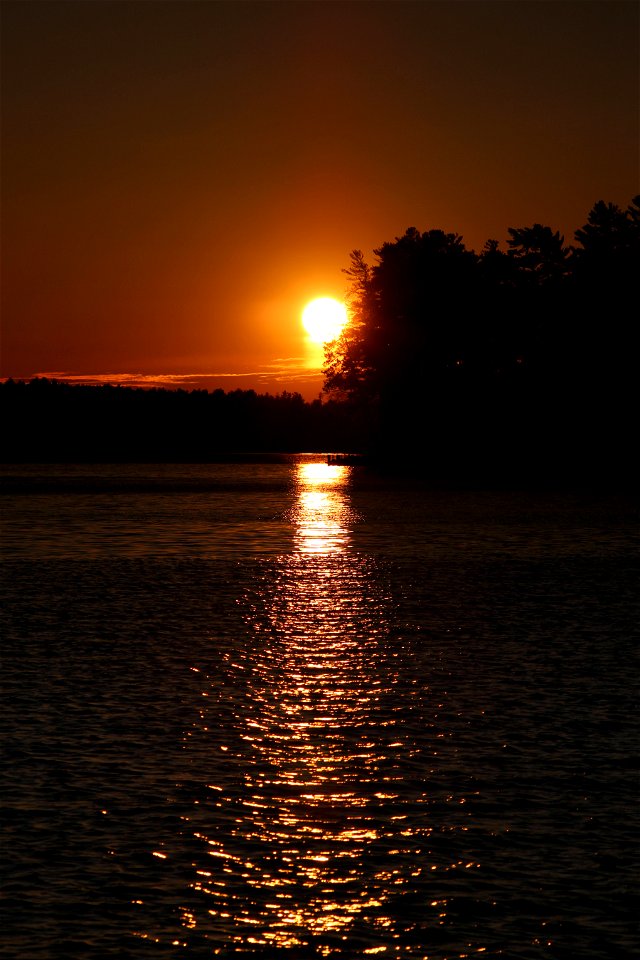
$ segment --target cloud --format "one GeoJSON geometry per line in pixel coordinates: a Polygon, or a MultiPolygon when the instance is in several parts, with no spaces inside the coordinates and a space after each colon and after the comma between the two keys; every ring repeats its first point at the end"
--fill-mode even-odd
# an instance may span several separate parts
{"type": "Polygon", "coordinates": [[[304,357],[281,357],[252,371],[240,372],[221,371],[186,373],[83,373],[68,371],[42,371],[35,373],[29,379],[39,377],[63,382],[87,385],[107,385],[143,388],[188,389],[215,389],[220,387],[224,389],[277,388],[285,384],[291,388],[297,385],[318,384],[321,376],[318,367],[310,367],[304,357]]]}

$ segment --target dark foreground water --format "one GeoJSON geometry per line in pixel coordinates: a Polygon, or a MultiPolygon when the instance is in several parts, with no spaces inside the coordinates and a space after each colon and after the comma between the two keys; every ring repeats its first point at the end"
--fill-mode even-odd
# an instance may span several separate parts
{"type": "Polygon", "coordinates": [[[638,569],[637,513],[628,498],[607,495],[440,493],[300,457],[288,463],[187,466],[16,467],[8,470],[4,503],[3,667],[5,738],[4,806],[5,916],[0,949],[12,959],[282,957],[401,958],[630,958],[638,955],[633,902],[637,832],[637,677],[638,569]]]}

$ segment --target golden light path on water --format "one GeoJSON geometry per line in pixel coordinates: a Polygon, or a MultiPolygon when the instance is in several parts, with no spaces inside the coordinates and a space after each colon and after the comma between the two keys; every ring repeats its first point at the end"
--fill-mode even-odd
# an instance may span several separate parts
{"type": "Polygon", "coordinates": [[[193,875],[181,910],[183,929],[201,936],[213,955],[271,955],[270,950],[284,950],[292,956],[426,956],[419,931],[427,911],[436,925],[445,918],[444,903],[424,889],[424,881],[437,869],[470,869],[476,863],[449,863],[426,848],[434,830],[426,818],[425,774],[423,691],[398,669],[402,651],[387,642],[392,604],[372,558],[352,550],[351,537],[357,518],[348,499],[349,467],[305,463],[297,465],[294,502],[288,517],[292,528],[293,552],[266,564],[261,579],[244,598],[245,642],[225,651],[219,671],[207,676],[198,734],[210,741],[212,774],[185,825],[199,851],[193,862],[193,875]]]}
{"type": "Polygon", "coordinates": [[[637,631],[637,508],[628,497],[573,493],[437,491],[406,477],[387,477],[360,467],[331,467],[300,454],[294,462],[187,465],[15,465],[14,494],[5,497],[9,575],[3,584],[3,686],[8,696],[4,821],[9,876],[3,932],[8,955],[25,960],[225,959],[360,960],[372,954],[408,960],[457,960],[478,954],[496,960],[596,960],[638,957],[634,814],[637,808],[635,690],[628,677],[637,631]]]}
{"type": "Polygon", "coordinates": [[[298,465],[297,488],[297,500],[292,519],[296,526],[295,547],[302,554],[324,555],[344,551],[349,544],[349,528],[351,517],[351,511],[342,488],[345,483],[350,468],[342,465],[331,465],[323,463],[303,463],[298,465]]]}

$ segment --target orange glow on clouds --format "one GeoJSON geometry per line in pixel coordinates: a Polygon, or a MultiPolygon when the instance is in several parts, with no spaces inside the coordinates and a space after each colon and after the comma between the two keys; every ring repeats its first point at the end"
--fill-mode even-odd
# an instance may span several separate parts
{"type": "Polygon", "coordinates": [[[293,357],[276,359],[273,363],[240,372],[197,372],[181,374],[169,373],[91,373],[85,374],[57,370],[36,372],[24,379],[39,377],[73,384],[103,386],[109,385],[136,388],[181,389],[185,390],[204,389],[210,391],[222,389],[226,392],[252,389],[259,393],[299,392],[307,400],[315,399],[322,389],[322,377],[319,364],[312,358],[293,357]]]}

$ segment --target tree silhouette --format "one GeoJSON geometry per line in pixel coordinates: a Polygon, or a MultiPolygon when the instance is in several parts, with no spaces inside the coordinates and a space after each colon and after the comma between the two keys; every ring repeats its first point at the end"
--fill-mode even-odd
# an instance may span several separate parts
{"type": "Polygon", "coordinates": [[[558,283],[568,275],[570,268],[570,250],[564,246],[564,238],[558,231],[554,233],[550,227],[535,223],[532,227],[508,228],[509,255],[517,261],[518,273],[521,280],[538,286],[552,282],[558,283]]]}
{"type": "Polygon", "coordinates": [[[575,238],[582,246],[584,252],[596,256],[603,258],[627,249],[633,244],[634,232],[637,227],[640,211],[638,207],[640,197],[633,200],[627,211],[623,211],[615,204],[598,201],[589,213],[587,223],[575,232],[575,238]]]}
{"type": "Polygon", "coordinates": [[[637,379],[637,348],[638,324],[636,303],[640,262],[640,197],[633,198],[626,211],[614,204],[598,201],[589,212],[587,223],[574,233],[579,246],[575,251],[574,276],[574,308],[580,327],[576,342],[579,365],[578,378],[587,416],[618,445],[630,444],[638,402],[637,379]]]}
{"type": "Polygon", "coordinates": [[[339,339],[326,350],[325,389],[329,396],[341,396],[367,413],[372,426],[373,448],[385,455],[418,445],[431,457],[467,469],[471,463],[494,461],[498,469],[545,470],[567,474],[592,458],[594,449],[606,450],[609,462],[624,462],[622,435],[628,430],[631,393],[632,336],[637,321],[630,314],[640,256],[640,200],[636,197],[625,211],[599,200],[584,227],[576,232],[577,249],[567,246],[560,232],[540,223],[508,230],[508,250],[503,253],[497,240],[488,240],[479,256],[465,248],[461,236],[435,229],[422,233],[414,227],[374,251],[375,261],[370,267],[359,250],[353,252],[348,270],[351,321],[339,339]]]}
{"type": "Polygon", "coordinates": [[[395,390],[401,390],[409,373],[433,377],[460,360],[459,349],[462,343],[459,327],[467,322],[466,308],[477,284],[475,255],[465,249],[461,236],[437,230],[422,233],[411,227],[400,237],[374,251],[377,262],[371,268],[365,261],[360,250],[351,253],[351,267],[344,271],[350,279],[349,295],[350,323],[339,340],[328,347],[325,368],[325,389],[328,393],[343,391],[350,395],[365,390],[371,398],[395,390]]]}
{"type": "Polygon", "coordinates": [[[606,288],[612,293],[614,287],[625,294],[637,283],[638,270],[640,266],[640,196],[636,196],[624,211],[615,204],[598,201],[589,213],[587,223],[575,232],[575,238],[580,245],[576,253],[576,272],[580,283],[592,290],[606,288]]]}
{"type": "Polygon", "coordinates": [[[371,382],[375,374],[375,351],[372,343],[375,338],[377,307],[376,299],[371,279],[371,269],[365,261],[361,250],[356,249],[350,254],[351,266],[342,270],[349,278],[348,304],[349,322],[338,339],[325,345],[324,392],[341,400],[354,400],[360,397],[365,390],[371,391],[371,382]]]}
{"type": "Polygon", "coordinates": [[[472,342],[467,329],[475,323],[471,302],[478,284],[477,257],[465,247],[460,235],[437,230],[421,233],[412,226],[401,236],[373,251],[377,261],[370,267],[358,249],[351,254],[351,265],[345,272],[349,278],[350,322],[337,342],[327,348],[325,368],[325,390],[329,395],[346,397],[359,409],[361,418],[367,420],[378,444],[405,443],[417,422],[422,422],[424,430],[437,429],[435,396],[452,373],[458,374],[466,361],[465,348],[472,342]]]}

